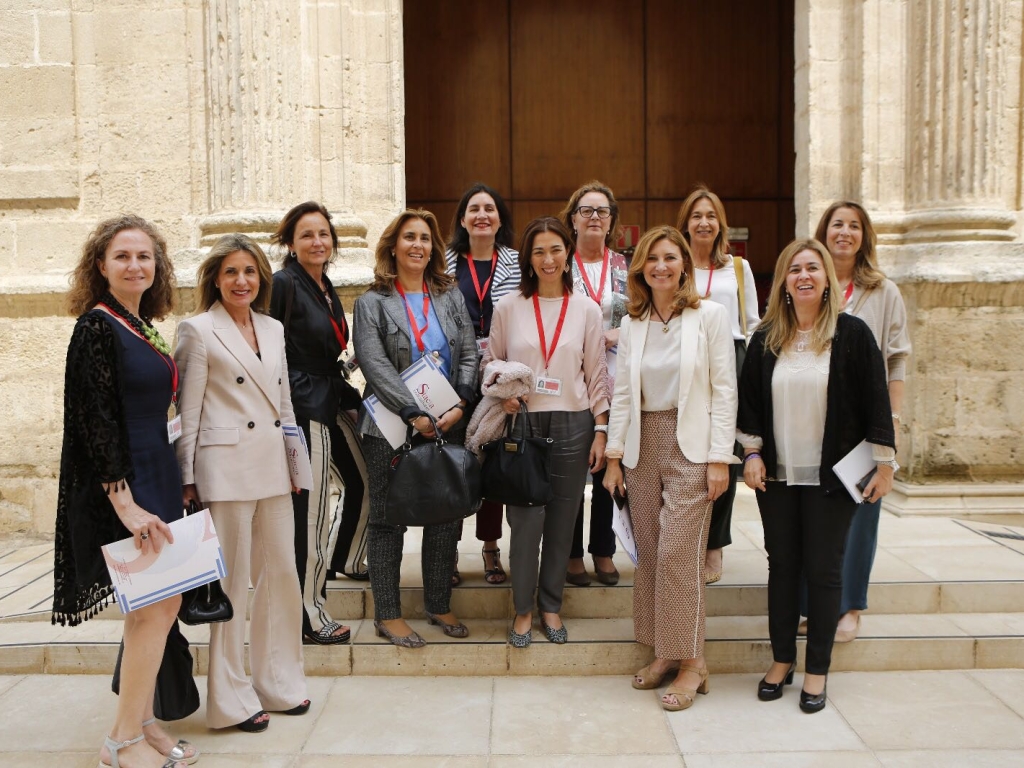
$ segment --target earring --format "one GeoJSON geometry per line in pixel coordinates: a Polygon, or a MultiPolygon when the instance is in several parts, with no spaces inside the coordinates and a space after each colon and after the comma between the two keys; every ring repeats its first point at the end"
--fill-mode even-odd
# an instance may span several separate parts
{"type": "Polygon", "coordinates": [[[533,278],[535,275],[535,273],[533,268],[532,265],[529,269],[529,277],[533,278]]]}
{"type": "Polygon", "coordinates": [[[829,292],[830,288],[826,287],[823,293],[823,304],[828,302],[829,296],[829,292]]]}
{"type": "Polygon", "coordinates": [[[295,251],[290,251],[288,254],[289,258],[293,259],[297,259],[297,255],[295,251]]]}
{"type": "Polygon", "coordinates": [[[788,305],[792,305],[792,298],[791,293],[790,295],[788,291],[786,293],[785,291],[786,302],[788,305]]]}
{"type": "Polygon", "coordinates": [[[567,262],[563,270],[566,274],[567,273],[569,272],[571,267],[570,266],[567,262]]]}

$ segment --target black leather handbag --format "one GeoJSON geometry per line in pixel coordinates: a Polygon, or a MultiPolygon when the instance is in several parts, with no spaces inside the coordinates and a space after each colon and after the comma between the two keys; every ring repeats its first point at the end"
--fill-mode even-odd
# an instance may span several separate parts
{"type": "MultiPolygon", "coordinates": [[[[179,621],[191,626],[210,623],[225,622],[233,618],[233,607],[228,597],[224,592],[219,579],[187,591],[183,593],[178,614],[179,621]]],[[[192,501],[187,514],[194,514],[199,511],[199,505],[192,501]]]]}
{"type": "Polygon", "coordinates": [[[507,505],[527,507],[544,505],[551,501],[553,494],[550,482],[550,450],[554,441],[550,438],[533,436],[527,407],[522,401],[517,419],[523,426],[520,437],[515,437],[513,416],[506,416],[506,431],[502,437],[484,444],[481,449],[484,456],[482,470],[483,495],[485,499],[507,505]]]}
{"type": "Polygon", "coordinates": [[[417,415],[427,416],[433,424],[435,436],[431,438],[414,438],[412,425],[408,427],[406,441],[395,453],[391,461],[385,511],[385,521],[390,525],[414,527],[446,523],[465,518],[475,513],[481,505],[480,465],[474,455],[463,446],[446,441],[434,418],[429,414],[421,412],[417,415]]]}

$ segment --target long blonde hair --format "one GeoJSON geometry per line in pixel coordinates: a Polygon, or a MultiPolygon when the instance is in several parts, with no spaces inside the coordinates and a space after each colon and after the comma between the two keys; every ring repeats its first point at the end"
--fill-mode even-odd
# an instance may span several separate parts
{"type": "Polygon", "coordinates": [[[862,228],[862,244],[856,255],[853,274],[853,283],[864,290],[872,290],[880,286],[885,279],[885,274],[877,266],[876,248],[877,236],[868,213],[860,204],[850,201],[838,201],[830,205],[819,221],[815,236],[821,243],[826,244],[829,224],[836,211],[842,208],[848,208],[856,212],[860,220],[862,228]]]}
{"type": "Polygon", "coordinates": [[[643,271],[651,248],[665,238],[679,247],[682,254],[683,264],[678,290],[673,298],[672,312],[680,312],[686,308],[695,308],[700,306],[700,298],[695,287],[693,264],[688,244],[679,230],[670,226],[664,225],[651,228],[640,238],[633,255],[627,274],[627,311],[632,318],[641,318],[648,314],[653,306],[653,298],[651,289],[644,276],[643,271]]]}
{"type": "Polygon", "coordinates": [[[832,259],[826,247],[816,239],[801,239],[790,242],[777,259],[767,307],[760,329],[766,331],[765,348],[778,356],[786,345],[792,341],[796,335],[798,327],[794,307],[787,301],[786,278],[791,264],[795,256],[806,249],[812,251],[820,257],[827,276],[826,292],[813,327],[811,343],[812,349],[819,353],[828,349],[836,330],[837,319],[841,309],[840,291],[832,259]]]}

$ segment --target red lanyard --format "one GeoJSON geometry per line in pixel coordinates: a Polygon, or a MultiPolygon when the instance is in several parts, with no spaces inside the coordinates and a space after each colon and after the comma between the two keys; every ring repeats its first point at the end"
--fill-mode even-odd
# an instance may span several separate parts
{"type": "Polygon", "coordinates": [[[852,278],[844,293],[844,300],[843,305],[844,309],[847,304],[848,304],[853,292],[854,288],[854,282],[852,278]]]}
{"type": "Polygon", "coordinates": [[[326,293],[322,293],[323,299],[328,312],[328,316],[332,324],[334,332],[339,343],[342,351],[345,351],[347,347],[347,341],[346,339],[347,329],[344,316],[342,318],[341,328],[333,315],[333,306],[331,301],[329,301],[326,293]]]}
{"type": "Polygon", "coordinates": [[[425,344],[423,340],[424,335],[429,327],[429,314],[430,302],[429,293],[425,281],[423,284],[423,315],[425,319],[425,325],[420,329],[412,309],[407,299],[404,291],[400,283],[396,280],[395,285],[404,302],[407,312],[410,324],[410,328],[419,351],[422,355],[425,350],[425,344]]]}
{"type": "Polygon", "coordinates": [[[481,288],[474,261],[471,254],[468,254],[466,258],[467,264],[478,300],[480,315],[480,333],[483,334],[485,329],[485,323],[483,305],[486,296],[493,280],[498,256],[497,250],[495,249],[492,256],[490,276],[481,288]]]}
{"type": "Polygon", "coordinates": [[[705,292],[703,298],[707,299],[710,298],[713,275],[715,269],[715,265],[713,261],[712,261],[709,267],[709,276],[705,292]]]}
{"type": "Polygon", "coordinates": [[[593,300],[600,306],[602,301],[603,294],[605,287],[609,264],[609,249],[604,248],[603,263],[599,289],[596,294],[590,282],[583,262],[578,252],[575,255],[577,265],[588,293],[593,300]]]}
{"type": "Polygon", "coordinates": [[[550,353],[547,348],[539,299],[536,293],[533,296],[533,301],[535,312],[535,316],[544,364],[544,372],[546,373],[550,361],[554,354],[564,323],[570,298],[568,292],[564,292],[559,318],[553,335],[550,353]]]}
{"type": "MultiPolygon", "coordinates": [[[[179,382],[179,373],[178,368],[173,358],[159,351],[146,337],[142,335],[131,325],[127,323],[123,323],[128,330],[141,339],[155,352],[168,368],[171,374],[172,380],[172,392],[171,401],[176,407],[177,401],[177,394],[179,382]]],[[[120,319],[120,316],[104,303],[98,303],[114,317],[120,319]]]]}

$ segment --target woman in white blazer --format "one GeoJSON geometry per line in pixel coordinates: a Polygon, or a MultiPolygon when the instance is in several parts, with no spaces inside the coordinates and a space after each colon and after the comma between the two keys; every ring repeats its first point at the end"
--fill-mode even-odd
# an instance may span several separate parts
{"type": "Polygon", "coordinates": [[[637,642],[654,647],[655,660],[635,674],[632,687],[646,690],[658,687],[667,677],[676,678],[660,700],[666,710],[688,709],[698,692],[708,692],[708,673],[703,654],[705,615],[703,564],[713,502],[728,487],[728,465],[733,463],[737,400],[733,340],[726,309],[717,303],[701,301],[696,290],[688,245],[679,230],[663,225],[650,230],[639,240],[628,274],[628,315],[620,329],[618,368],[611,409],[604,485],[610,492],[628,496],[638,554],[634,585],[634,626],[637,642]]]}
{"type": "Polygon", "coordinates": [[[294,555],[294,519],[291,500],[293,488],[285,450],[282,425],[295,424],[290,394],[282,324],[265,314],[269,307],[272,278],[269,261],[258,245],[243,235],[226,235],[217,242],[199,269],[196,292],[199,314],[180,323],[174,357],[181,374],[180,404],[183,432],[176,445],[185,503],[202,500],[210,509],[224,555],[227,575],[222,584],[235,609],[231,622],[211,624],[207,722],[212,729],[234,726],[250,733],[268,728],[270,711],[296,715],[308,711],[301,642],[302,602],[294,555]],[[243,658],[249,579],[255,588],[251,612],[250,652],[251,684],[246,675],[243,658]]]}

